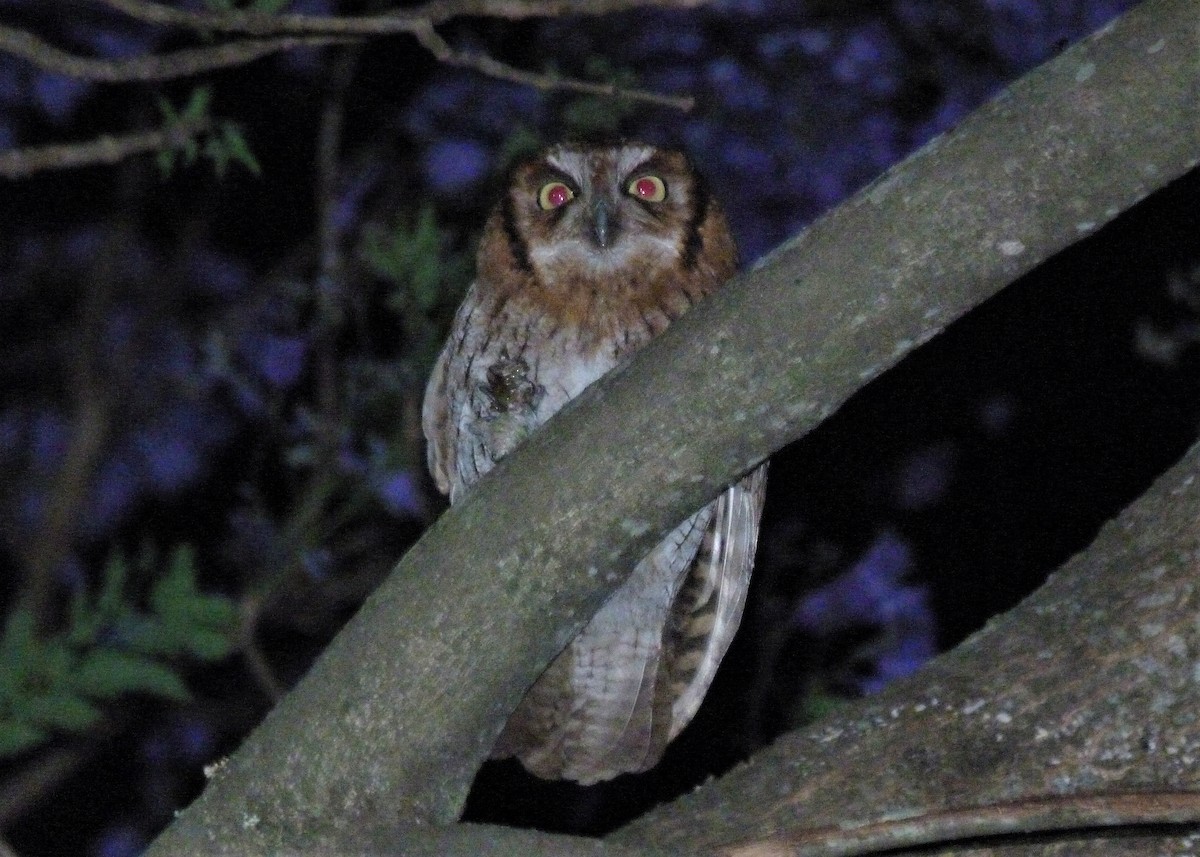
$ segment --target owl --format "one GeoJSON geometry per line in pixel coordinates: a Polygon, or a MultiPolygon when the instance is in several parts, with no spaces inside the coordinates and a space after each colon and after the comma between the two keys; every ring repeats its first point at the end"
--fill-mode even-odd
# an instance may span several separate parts
{"type": "MultiPolygon", "coordinates": [[[[455,318],[428,385],[422,411],[429,466],[437,485],[455,503],[504,455],[594,381],[625,360],[735,272],[736,248],[721,210],[683,152],[643,144],[621,143],[608,145],[559,144],[516,165],[486,224],[477,256],[477,276],[455,318]]],[[[756,543],[765,485],[764,465],[683,521],[637,564],[626,581],[537,679],[508,721],[492,752],[493,757],[516,756],[534,775],[589,784],[651,767],[696,711],[740,622],[756,543]]]]}

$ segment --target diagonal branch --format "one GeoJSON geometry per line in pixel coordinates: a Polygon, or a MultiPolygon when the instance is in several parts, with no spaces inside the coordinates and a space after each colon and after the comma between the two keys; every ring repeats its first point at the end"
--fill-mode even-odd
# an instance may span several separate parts
{"type": "Polygon", "coordinates": [[[413,34],[421,45],[427,49],[436,59],[445,64],[471,69],[492,77],[544,90],[565,90],[592,95],[624,98],[662,105],[689,112],[694,107],[695,99],[689,96],[677,97],[624,88],[611,84],[604,84],[524,71],[503,63],[485,54],[456,51],[436,32],[432,25],[422,23],[415,27],[413,34]]]}
{"type": "Polygon", "coordinates": [[[1195,95],[1200,88],[1200,39],[1193,0],[1147,0],[1113,25],[1028,75],[949,134],[936,140],[690,312],[623,369],[601,380],[504,460],[415,545],[303,680],[235,754],[206,792],[153,844],[151,855],[266,851],[319,824],[348,830],[371,821],[423,824],[454,821],[476,770],[524,690],[648,548],[679,520],[775,450],[810,430],[860,388],[971,308],[1200,161],[1195,95]]]}

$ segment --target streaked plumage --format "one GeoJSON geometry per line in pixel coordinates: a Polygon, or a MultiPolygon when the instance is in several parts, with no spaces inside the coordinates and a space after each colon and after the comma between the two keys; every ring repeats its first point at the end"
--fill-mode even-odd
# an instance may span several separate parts
{"type": "MultiPolygon", "coordinates": [[[[682,153],[639,144],[596,146],[563,144],[515,166],[506,191],[488,219],[478,256],[477,278],[461,306],[428,385],[423,416],[431,473],[452,502],[536,427],[733,274],[736,252],[723,215],[682,153]]],[[[754,553],[765,482],[763,466],[682,523],[638,565],[631,576],[539,678],[510,719],[492,754],[516,756],[536,775],[590,783],[650,767],[697,710],[739,623],[754,553]]]]}

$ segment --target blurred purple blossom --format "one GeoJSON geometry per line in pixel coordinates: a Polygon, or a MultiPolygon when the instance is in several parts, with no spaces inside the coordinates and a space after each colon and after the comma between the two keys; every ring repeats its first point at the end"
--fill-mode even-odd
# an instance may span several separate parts
{"type": "MultiPolygon", "coordinates": [[[[134,443],[141,456],[145,475],[150,488],[158,492],[173,492],[191,482],[201,471],[201,456],[195,439],[160,425],[139,430],[135,435],[134,443]]],[[[194,429],[198,434],[203,428],[198,425],[194,429]]]]}
{"type": "Polygon", "coordinates": [[[143,852],[148,844],[148,839],[137,824],[122,822],[111,825],[102,832],[97,839],[92,851],[93,857],[136,857],[143,852]]]}
{"type": "Polygon", "coordinates": [[[83,537],[89,539],[97,538],[109,532],[124,518],[138,498],[140,486],[137,477],[137,468],[132,459],[131,451],[127,446],[111,454],[100,466],[92,484],[85,514],[81,516],[80,530],[83,537]]]}
{"type": "Polygon", "coordinates": [[[246,262],[206,246],[202,248],[194,249],[187,256],[186,263],[188,279],[200,292],[227,298],[231,298],[241,293],[250,285],[250,271],[246,262]]]}
{"type": "Polygon", "coordinates": [[[79,102],[90,90],[92,86],[90,82],[47,72],[38,74],[34,79],[33,91],[36,102],[49,117],[58,122],[64,122],[72,116],[79,102]]]}
{"type": "Polygon", "coordinates": [[[927,587],[903,581],[911,565],[911,552],[907,543],[893,532],[884,531],[849,571],[803,598],[793,617],[794,624],[810,635],[822,637],[864,626],[878,629],[877,637],[868,647],[874,674],[860,681],[860,689],[867,693],[877,690],[889,681],[910,673],[936,653],[936,623],[927,587]]]}
{"type": "Polygon", "coordinates": [[[58,469],[70,438],[66,421],[59,412],[47,409],[40,409],[34,415],[27,428],[27,434],[30,454],[35,471],[40,474],[50,474],[58,469]]]}
{"type": "Polygon", "coordinates": [[[375,492],[385,507],[392,515],[420,517],[425,508],[424,497],[417,479],[411,471],[397,470],[382,475],[375,483],[375,492]]]}
{"type": "Polygon", "coordinates": [[[749,73],[744,66],[727,57],[722,57],[707,64],[705,71],[708,82],[722,102],[732,109],[760,113],[767,109],[771,102],[771,93],[767,86],[759,79],[749,73]]]}
{"type": "Polygon", "coordinates": [[[242,337],[239,351],[258,377],[276,389],[285,390],[293,386],[299,379],[305,367],[308,345],[303,338],[296,336],[287,336],[254,332],[242,337]]]}
{"type": "Polygon", "coordinates": [[[305,573],[313,580],[318,581],[328,578],[334,566],[334,558],[332,552],[326,547],[317,547],[302,551],[300,555],[300,564],[305,573]]]}
{"type": "Polygon", "coordinates": [[[921,605],[914,604],[912,611],[905,615],[910,621],[898,623],[892,627],[881,642],[872,648],[878,653],[873,662],[875,673],[860,680],[860,688],[863,693],[870,694],[881,690],[890,683],[913,673],[937,654],[935,624],[923,592],[920,597],[921,605]]]}
{"type": "Polygon", "coordinates": [[[159,762],[183,762],[193,764],[209,760],[215,751],[216,739],[210,724],[202,718],[185,711],[173,716],[153,729],[141,742],[141,753],[149,760],[159,762]]]}
{"type": "Polygon", "coordinates": [[[471,140],[450,138],[433,143],[425,152],[423,164],[424,172],[434,191],[440,194],[450,196],[468,191],[487,176],[491,163],[491,155],[480,143],[471,140]]]}
{"type": "Polygon", "coordinates": [[[334,228],[340,233],[345,233],[356,227],[361,220],[363,203],[366,196],[386,174],[383,164],[376,162],[371,162],[356,170],[348,181],[344,183],[337,197],[333,208],[332,219],[334,228]]]}
{"type": "Polygon", "coordinates": [[[901,581],[911,565],[910,549],[906,541],[889,531],[878,536],[865,553],[846,573],[806,596],[796,610],[794,621],[798,626],[815,635],[827,635],[859,624],[882,625],[894,620],[897,611],[907,606],[905,600],[907,587],[901,581]]]}
{"type": "Polygon", "coordinates": [[[153,48],[156,42],[153,28],[128,26],[119,28],[110,26],[98,26],[93,23],[86,25],[76,23],[71,28],[72,36],[85,42],[102,58],[115,59],[126,58],[147,52],[153,48]]]}

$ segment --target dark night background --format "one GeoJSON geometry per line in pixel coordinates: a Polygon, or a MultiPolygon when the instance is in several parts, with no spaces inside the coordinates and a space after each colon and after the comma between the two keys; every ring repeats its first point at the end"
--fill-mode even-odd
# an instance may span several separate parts
{"type": "MultiPolygon", "coordinates": [[[[464,18],[440,29],[456,47],[482,50],[516,66],[697,97],[694,112],[537,90],[438,65],[407,38],[378,39],[354,48],[294,51],[194,80],[103,85],[68,79],[0,52],[0,149],[134,132],[162,122],[161,98],[178,108],[207,84],[214,118],[236,122],[262,173],[232,163],[220,176],[208,156],[164,170],[153,155],[4,183],[0,197],[0,591],[7,617],[0,672],[0,821],[4,839],[18,855],[134,856],[203,785],[202,767],[233,750],[442,507],[424,472],[418,413],[425,376],[473,265],[472,246],[509,155],[568,133],[615,133],[688,148],[725,207],[749,264],[1027,71],[1135,4],[1108,0],[887,0],[883,2],[727,0],[696,10],[510,23],[464,18]],[[79,677],[91,651],[139,655],[140,673],[104,693],[79,677]],[[76,719],[31,714],[29,682],[51,687],[76,719]],[[108,606],[89,637],[70,603],[108,606]],[[32,617],[37,644],[13,644],[19,616],[32,617]],[[321,128],[338,145],[321,153],[321,128]],[[194,581],[166,592],[163,579],[194,581]],[[41,734],[15,740],[33,722],[41,734]]],[[[742,630],[701,712],[655,771],[589,789],[534,780],[510,762],[486,765],[468,802],[469,819],[598,834],[725,769],[776,735],[911,671],[1023,597],[1196,440],[1200,421],[1200,177],[1193,172],[1016,283],[859,393],[819,430],[774,457],[753,588],[742,630]]],[[[80,54],[116,58],[204,43],[188,31],[140,24],[95,1],[0,0],[0,21],[80,54]]],[[[287,11],[348,15],[377,9],[368,3],[298,0],[287,11]]]]}

